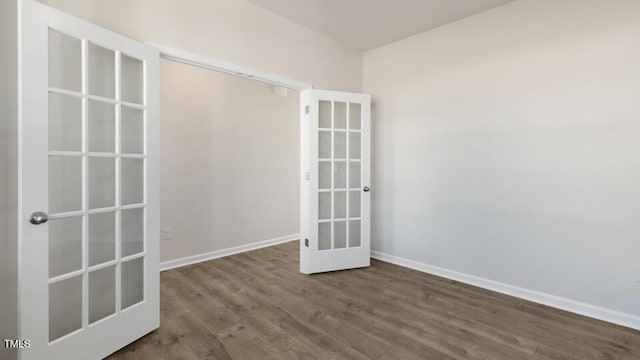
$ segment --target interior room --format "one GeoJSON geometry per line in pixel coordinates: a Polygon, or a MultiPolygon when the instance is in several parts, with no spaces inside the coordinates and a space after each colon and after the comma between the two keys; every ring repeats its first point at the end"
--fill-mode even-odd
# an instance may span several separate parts
{"type": "Polygon", "coordinates": [[[185,0],[181,1],[123,0],[1,0],[0,5],[0,332],[0,360],[112,359],[439,359],[640,360],[640,204],[640,48],[640,2],[633,0],[185,0]]]}

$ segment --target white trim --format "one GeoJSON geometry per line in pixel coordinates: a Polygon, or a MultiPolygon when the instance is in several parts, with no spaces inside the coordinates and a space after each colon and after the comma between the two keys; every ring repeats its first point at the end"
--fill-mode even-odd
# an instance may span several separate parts
{"type": "Polygon", "coordinates": [[[625,313],[549,294],[507,284],[500,282],[479,277],[404,258],[376,251],[371,251],[371,257],[386,262],[456,281],[501,293],[566,311],[612,323],[635,329],[640,330],[640,316],[625,313]]]}
{"type": "Polygon", "coordinates": [[[277,86],[288,88],[300,91],[312,88],[312,84],[284,77],[279,75],[267,73],[251,68],[208,57],[163,45],[148,41],[144,43],[153,47],[159,51],[162,58],[203,68],[222,72],[247,78],[271,84],[277,86]]]}
{"type": "Polygon", "coordinates": [[[300,238],[299,234],[293,234],[287,236],[261,241],[239,246],[214,251],[162,262],[160,264],[160,271],[164,271],[201,262],[245,252],[276,245],[297,240],[300,238]]]}

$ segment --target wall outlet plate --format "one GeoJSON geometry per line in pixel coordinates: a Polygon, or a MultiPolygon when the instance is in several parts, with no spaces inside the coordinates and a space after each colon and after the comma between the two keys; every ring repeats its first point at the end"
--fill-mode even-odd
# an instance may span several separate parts
{"type": "Polygon", "coordinates": [[[172,237],[172,229],[169,227],[165,228],[162,228],[161,231],[161,240],[170,240],[172,237]]]}

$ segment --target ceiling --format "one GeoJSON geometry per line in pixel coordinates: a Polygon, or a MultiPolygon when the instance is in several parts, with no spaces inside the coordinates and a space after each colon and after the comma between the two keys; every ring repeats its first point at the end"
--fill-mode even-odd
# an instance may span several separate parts
{"type": "Polygon", "coordinates": [[[487,10],[510,2],[514,0],[247,0],[267,10],[282,16],[357,49],[365,51],[390,43],[487,10]]]}

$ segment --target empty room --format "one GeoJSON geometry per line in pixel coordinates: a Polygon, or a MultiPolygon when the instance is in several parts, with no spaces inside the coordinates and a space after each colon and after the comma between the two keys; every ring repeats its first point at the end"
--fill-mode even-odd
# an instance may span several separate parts
{"type": "Polygon", "coordinates": [[[331,360],[477,359],[481,360],[640,360],[640,0],[0,0],[0,360],[282,359],[331,360]]]}

